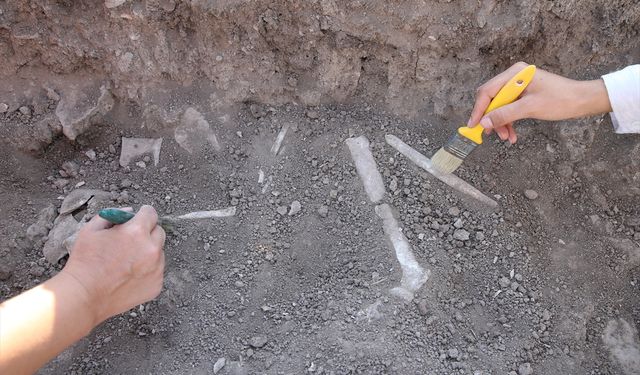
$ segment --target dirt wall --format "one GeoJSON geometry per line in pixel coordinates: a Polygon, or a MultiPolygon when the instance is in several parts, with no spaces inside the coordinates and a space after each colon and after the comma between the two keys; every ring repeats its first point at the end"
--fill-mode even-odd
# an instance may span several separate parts
{"type": "MultiPolygon", "coordinates": [[[[595,77],[640,59],[640,5],[632,0],[543,1],[539,0],[498,1],[317,1],[245,1],[239,0],[178,2],[171,0],[127,1],[118,0],[94,1],[9,0],[0,6],[0,78],[4,83],[0,89],[8,113],[26,105],[38,112],[38,105],[46,112],[47,102],[58,95],[45,96],[47,87],[63,98],[74,97],[62,107],[78,107],[82,101],[94,103],[83,112],[95,110],[102,90],[108,90],[117,102],[136,104],[147,121],[169,123],[183,112],[187,101],[206,103],[214,113],[237,103],[252,102],[275,104],[294,102],[310,106],[331,102],[343,102],[357,96],[376,103],[383,103],[395,114],[412,115],[422,109],[442,116],[469,109],[475,86],[520,59],[573,77],[595,77]]],[[[61,127],[53,122],[83,115],[64,113],[48,120],[54,138],[61,127]]],[[[63,132],[72,139],[92,121],[84,121],[79,130],[63,132]]],[[[99,115],[110,111],[109,107],[96,111],[99,115]]]]}

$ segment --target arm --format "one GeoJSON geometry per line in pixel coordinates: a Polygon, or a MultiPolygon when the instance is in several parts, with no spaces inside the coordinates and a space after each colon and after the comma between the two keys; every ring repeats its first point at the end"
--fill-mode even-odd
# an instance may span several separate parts
{"type": "Polygon", "coordinates": [[[534,78],[525,90],[519,99],[514,102],[483,115],[491,100],[508,80],[528,64],[518,63],[487,82],[478,88],[474,107],[468,125],[472,127],[478,124],[487,129],[487,133],[495,130],[500,138],[514,143],[518,140],[513,125],[514,121],[526,118],[554,121],[588,116],[603,113],[610,112],[612,108],[604,81],[600,79],[587,81],[579,81],[566,78],[538,69],[534,78]]]}
{"type": "Polygon", "coordinates": [[[34,288],[0,304],[0,374],[31,374],[67,347],[86,335],[97,325],[108,318],[154,298],[159,294],[162,287],[164,264],[164,254],[162,250],[166,234],[157,224],[157,215],[151,206],[143,206],[133,219],[122,225],[111,227],[108,222],[96,216],[81,229],[66,266],[58,275],[34,288]]]}

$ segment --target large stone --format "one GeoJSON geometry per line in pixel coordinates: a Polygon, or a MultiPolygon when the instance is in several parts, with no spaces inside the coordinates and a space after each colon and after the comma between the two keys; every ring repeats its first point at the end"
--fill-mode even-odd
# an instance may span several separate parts
{"type": "Polygon", "coordinates": [[[100,86],[93,84],[82,87],[75,86],[68,90],[64,91],[61,100],[59,101],[55,112],[62,125],[62,130],[64,135],[71,140],[75,140],[79,135],[83,133],[110,111],[114,104],[114,100],[109,90],[105,85],[100,86]]]}
{"type": "Polygon", "coordinates": [[[49,232],[52,227],[57,214],[57,209],[53,204],[49,204],[48,206],[41,210],[35,223],[34,223],[27,228],[26,235],[28,240],[32,243],[34,243],[38,240],[48,235],[49,232]]]}
{"type": "Polygon", "coordinates": [[[122,137],[121,152],[119,162],[120,166],[124,167],[129,165],[134,160],[143,156],[144,155],[149,154],[153,155],[154,161],[154,165],[157,166],[159,162],[161,147],[163,139],[161,138],[154,139],[148,138],[126,138],[122,137]]]}
{"type": "Polygon", "coordinates": [[[78,231],[81,225],[72,215],[61,215],[55,220],[53,229],[50,231],[48,239],[44,245],[43,252],[45,259],[52,264],[57,264],[59,260],[63,258],[68,252],[67,248],[65,246],[64,242],[78,231]]]}
{"type": "Polygon", "coordinates": [[[192,107],[187,108],[182,117],[180,124],[174,131],[174,137],[177,143],[184,149],[190,153],[209,145],[216,151],[220,151],[221,147],[215,134],[202,114],[192,107]]]}

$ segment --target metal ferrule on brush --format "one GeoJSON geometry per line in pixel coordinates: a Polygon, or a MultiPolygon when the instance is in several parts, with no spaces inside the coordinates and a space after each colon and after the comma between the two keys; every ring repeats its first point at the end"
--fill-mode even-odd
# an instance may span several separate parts
{"type": "Polygon", "coordinates": [[[477,144],[466,137],[455,134],[444,147],[446,151],[460,159],[464,159],[476,148],[477,144]]]}

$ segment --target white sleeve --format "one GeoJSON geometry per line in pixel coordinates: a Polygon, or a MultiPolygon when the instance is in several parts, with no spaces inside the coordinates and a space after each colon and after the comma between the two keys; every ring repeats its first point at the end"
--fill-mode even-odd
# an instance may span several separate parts
{"type": "Polygon", "coordinates": [[[622,134],[627,133],[640,133],[640,64],[626,67],[625,69],[602,76],[606,87],[613,112],[610,113],[616,133],[622,134]]]}

